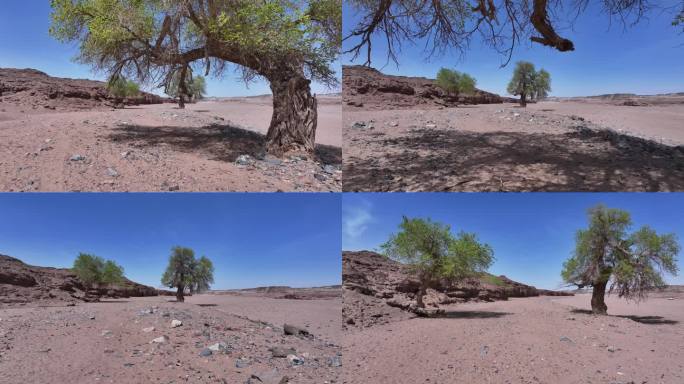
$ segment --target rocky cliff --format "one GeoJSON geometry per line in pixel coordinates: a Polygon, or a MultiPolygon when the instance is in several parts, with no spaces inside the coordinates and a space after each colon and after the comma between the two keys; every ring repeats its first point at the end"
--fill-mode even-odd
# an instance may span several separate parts
{"type": "Polygon", "coordinates": [[[343,102],[349,106],[370,109],[396,109],[417,107],[454,106],[461,104],[487,104],[509,102],[515,102],[515,100],[477,89],[474,94],[455,97],[448,96],[441,88],[437,87],[434,80],[421,77],[410,77],[386,75],[375,69],[363,66],[343,66],[343,102]]]}
{"type": "MultiPolygon", "coordinates": [[[[108,93],[105,82],[81,79],[73,79],[52,77],[35,69],[24,69],[0,68],[0,107],[4,104],[18,106],[27,109],[39,109],[68,111],[90,109],[101,107],[109,107],[114,105],[114,99],[108,93]]],[[[128,105],[151,104],[158,104],[169,100],[153,94],[141,92],[139,96],[125,99],[124,104],[128,105]]]]}
{"type": "Polygon", "coordinates": [[[86,301],[95,301],[102,297],[118,298],[123,297],[156,296],[159,292],[154,288],[136,283],[127,279],[122,283],[114,286],[96,288],[88,290],[70,269],[32,266],[24,263],[20,260],[6,255],[0,255],[0,304],[12,304],[35,303],[49,304],[53,302],[70,303],[86,301]]]}
{"type": "MultiPolygon", "coordinates": [[[[409,317],[413,314],[424,315],[427,314],[415,307],[415,298],[419,288],[419,281],[409,273],[406,266],[376,253],[367,251],[343,252],[343,314],[345,326],[365,327],[386,322],[385,317],[409,317]],[[398,310],[410,313],[402,315],[398,310]]],[[[573,293],[543,290],[511,280],[506,277],[484,274],[477,278],[468,279],[458,284],[449,286],[438,284],[429,289],[424,299],[427,308],[438,308],[439,306],[470,301],[483,301],[506,300],[512,297],[528,297],[544,295],[571,295],[573,293]]]]}

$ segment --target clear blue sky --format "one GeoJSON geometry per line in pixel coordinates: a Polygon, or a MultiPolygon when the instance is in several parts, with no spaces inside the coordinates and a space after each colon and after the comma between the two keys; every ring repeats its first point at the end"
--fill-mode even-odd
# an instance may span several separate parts
{"type": "MultiPolygon", "coordinates": [[[[504,95],[516,61],[524,60],[533,62],[537,68],[543,67],[552,74],[552,96],[579,96],[609,93],[626,93],[649,94],[677,92],[684,92],[684,34],[671,25],[673,17],[671,13],[664,14],[659,12],[650,13],[648,20],[625,31],[618,20],[614,20],[611,27],[608,23],[608,17],[596,7],[597,2],[591,1],[588,10],[580,16],[572,30],[565,30],[560,34],[575,42],[575,51],[562,53],[540,45],[527,42],[518,47],[509,65],[503,68],[499,68],[504,59],[496,52],[474,40],[462,60],[456,51],[425,61],[424,42],[420,41],[415,45],[404,44],[399,59],[399,68],[392,61],[387,65],[385,44],[380,35],[373,40],[372,66],[388,74],[434,78],[439,68],[444,67],[452,68],[469,73],[477,79],[478,88],[504,95]]],[[[355,26],[358,19],[351,6],[344,6],[344,28],[346,33],[355,26]]],[[[342,64],[350,64],[351,55],[343,55],[342,64]]],[[[680,0],[665,0],[661,4],[681,4],[680,0]]],[[[352,41],[345,41],[342,49],[352,47],[352,41]]],[[[365,58],[354,63],[362,64],[365,58]]]]}
{"type": "MultiPolygon", "coordinates": [[[[78,46],[74,44],[63,44],[51,37],[48,32],[51,11],[50,2],[46,0],[3,0],[0,9],[0,68],[6,67],[13,68],[34,68],[56,77],[83,78],[102,80],[107,77],[100,73],[92,73],[90,67],[75,63],[72,59],[78,55],[78,46]]],[[[243,96],[267,94],[271,93],[268,82],[264,80],[258,80],[246,86],[240,79],[239,73],[229,69],[223,79],[217,79],[207,78],[207,96],[243,96]]],[[[311,90],[316,93],[338,92],[340,90],[331,90],[320,84],[314,83],[311,90]]],[[[339,61],[334,65],[341,77],[339,61]]],[[[159,89],[153,93],[163,94],[163,90],[159,89]]]]}
{"type": "MultiPolygon", "coordinates": [[[[403,215],[410,217],[429,217],[436,221],[450,224],[453,232],[464,231],[477,233],[481,241],[489,244],[493,247],[496,260],[489,272],[499,275],[503,274],[517,281],[548,289],[558,289],[561,283],[560,274],[563,263],[574,251],[574,237],[577,230],[587,226],[586,209],[599,203],[631,212],[635,230],[642,225],[649,225],[659,233],[677,233],[680,244],[684,246],[684,193],[442,193],[388,193],[382,194],[344,194],[342,201],[343,232],[342,243],[344,250],[375,250],[397,229],[403,215]]],[[[667,282],[684,285],[684,252],[679,257],[680,276],[667,276],[667,282]]]]}
{"type": "Polygon", "coordinates": [[[88,194],[69,193],[65,194],[0,194],[0,253],[16,257],[31,265],[70,267],[79,252],[91,253],[115,261],[124,267],[126,276],[134,281],[158,287],[172,246],[179,245],[193,248],[197,256],[205,255],[213,261],[215,268],[215,289],[242,288],[269,285],[287,285],[299,287],[341,284],[340,194],[262,194],[258,193],[202,194],[112,194],[104,193],[88,194]]]}

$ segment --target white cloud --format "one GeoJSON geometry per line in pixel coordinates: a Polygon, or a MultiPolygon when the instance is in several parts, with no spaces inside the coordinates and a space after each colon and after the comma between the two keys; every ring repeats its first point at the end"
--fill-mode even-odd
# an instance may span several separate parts
{"type": "Polygon", "coordinates": [[[343,213],[343,231],[346,236],[352,239],[355,239],[361,236],[368,228],[368,224],[372,222],[373,218],[370,212],[370,204],[366,203],[362,203],[361,205],[355,206],[345,206],[343,213]]]}

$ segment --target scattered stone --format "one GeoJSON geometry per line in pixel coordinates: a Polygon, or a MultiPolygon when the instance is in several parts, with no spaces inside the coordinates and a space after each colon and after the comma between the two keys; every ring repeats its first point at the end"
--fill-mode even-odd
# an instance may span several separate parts
{"type": "Polygon", "coordinates": [[[392,121],[391,123],[390,121],[388,125],[392,127],[397,127],[399,125],[398,122],[392,121]]]}
{"type": "Polygon", "coordinates": [[[239,155],[236,160],[236,164],[241,165],[249,165],[253,163],[251,156],[247,155],[239,155]]]}
{"type": "Polygon", "coordinates": [[[433,129],[437,128],[437,125],[433,123],[428,123],[430,124],[426,124],[425,127],[427,129],[433,129]]]}
{"type": "Polygon", "coordinates": [[[272,356],[276,358],[285,358],[289,355],[294,355],[297,351],[293,348],[288,348],[276,346],[269,349],[272,353],[272,356]]]}
{"type": "Polygon", "coordinates": [[[79,154],[75,154],[68,160],[73,161],[82,161],[86,159],[85,156],[79,154]]]}
{"type": "Polygon", "coordinates": [[[565,336],[561,336],[563,337],[560,337],[560,341],[562,342],[566,342],[573,343],[573,341],[569,338],[565,336]]]}
{"type": "Polygon", "coordinates": [[[155,331],[155,327],[147,327],[142,329],[143,332],[147,333],[155,331]]]}
{"type": "Polygon", "coordinates": [[[488,353],[489,348],[487,347],[489,346],[485,345],[481,347],[480,354],[481,357],[485,357],[488,353]]]}
{"type": "Polygon", "coordinates": [[[248,366],[249,366],[249,361],[245,359],[240,358],[235,361],[235,367],[238,368],[244,368],[248,366]]]}
{"type": "Polygon", "coordinates": [[[95,320],[95,315],[91,315],[93,314],[89,315],[89,319],[91,320],[95,320]]]}
{"type": "Polygon", "coordinates": [[[135,365],[132,363],[124,363],[124,365],[123,363],[124,367],[132,367],[135,365]]]}
{"type": "Polygon", "coordinates": [[[208,348],[203,348],[199,354],[199,356],[206,357],[211,356],[213,352],[208,348]]]}
{"type": "Polygon", "coordinates": [[[615,352],[616,350],[617,349],[613,346],[608,346],[607,349],[608,352],[615,352]]]}
{"type": "Polygon", "coordinates": [[[315,173],[313,177],[317,180],[323,182],[325,182],[327,180],[327,176],[326,176],[323,174],[319,173],[315,173]]]}
{"type": "Polygon", "coordinates": [[[288,324],[284,324],[283,330],[285,335],[293,335],[299,337],[307,338],[309,339],[313,338],[313,336],[308,330],[292,325],[288,324]]]}
{"type": "Polygon", "coordinates": [[[273,371],[257,374],[252,374],[245,384],[286,384],[289,382],[289,378],[286,376],[282,376],[278,373],[277,369],[271,370],[273,371]]]}
{"type": "Polygon", "coordinates": [[[520,116],[520,113],[515,112],[514,111],[513,116],[516,117],[520,116]]]}
{"type": "Polygon", "coordinates": [[[118,177],[119,175],[119,174],[114,168],[110,167],[108,167],[106,171],[108,176],[113,177],[118,177]]]}
{"type": "Polygon", "coordinates": [[[104,330],[101,332],[101,336],[106,337],[108,337],[112,335],[112,332],[109,330],[104,330]]]}
{"type": "Polygon", "coordinates": [[[183,325],[182,321],[174,319],[171,323],[171,327],[174,328],[179,327],[183,325]]]}
{"type": "Polygon", "coordinates": [[[361,121],[356,121],[358,122],[354,122],[351,126],[351,128],[358,129],[362,129],[367,128],[367,124],[365,122],[361,121]]]}
{"type": "Polygon", "coordinates": [[[167,343],[169,340],[167,336],[162,336],[157,338],[156,338],[151,341],[150,343],[159,343],[157,344],[167,343]]]}
{"type": "Polygon", "coordinates": [[[227,344],[223,342],[218,342],[208,347],[209,350],[213,352],[227,353],[231,353],[230,352],[231,347],[227,344]]]}
{"type": "Polygon", "coordinates": [[[337,167],[333,165],[327,164],[323,166],[323,171],[328,174],[333,174],[337,171],[337,167]]]}
{"type": "Polygon", "coordinates": [[[289,361],[292,366],[302,365],[304,364],[304,360],[301,358],[293,354],[291,354],[287,356],[287,360],[289,361]]]}
{"type": "Polygon", "coordinates": [[[328,358],[328,366],[333,367],[341,367],[342,365],[342,361],[340,356],[335,356],[328,358]]]}

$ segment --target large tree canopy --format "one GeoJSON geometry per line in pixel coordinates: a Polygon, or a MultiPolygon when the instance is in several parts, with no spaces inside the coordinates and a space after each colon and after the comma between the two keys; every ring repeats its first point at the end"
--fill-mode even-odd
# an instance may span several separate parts
{"type": "Polygon", "coordinates": [[[438,282],[453,283],[465,278],[485,271],[494,262],[493,251],[489,245],[480,243],[475,234],[462,232],[455,236],[451,233],[450,226],[426,219],[404,217],[400,226],[400,231],[392,235],[381,247],[387,257],[405,263],[420,281],[420,288],[416,299],[418,308],[424,308],[423,298],[429,286],[438,282]]]}
{"type": "Polygon", "coordinates": [[[632,225],[630,214],[625,211],[599,205],[589,210],[589,225],[587,229],[579,230],[576,235],[576,248],[573,256],[564,263],[561,275],[565,282],[582,287],[588,286],[593,288],[591,304],[593,313],[604,314],[608,311],[604,299],[607,288],[609,293],[616,291],[620,297],[637,300],[643,299],[650,290],[664,286],[663,273],[677,274],[676,258],[680,248],[674,234],[659,235],[647,225],[632,233],[628,232],[632,225]]]}
{"type": "MultiPolygon", "coordinates": [[[[378,35],[387,42],[387,58],[397,63],[397,55],[403,43],[426,39],[430,55],[440,53],[447,49],[454,49],[464,52],[473,38],[479,37],[484,43],[495,49],[505,57],[504,65],[508,64],[515,48],[525,40],[548,46],[561,52],[572,51],[576,48],[571,40],[559,34],[560,26],[568,26],[588,8],[591,0],[580,0],[569,2],[557,0],[349,0],[360,16],[360,20],[344,39],[350,41],[350,47],[344,52],[353,54],[353,59],[364,55],[366,66],[371,64],[372,36],[378,35]]],[[[661,8],[660,4],[647,0],[598,0],[603,12],[607,15],[609,24],[614,18],[627,27],[640,21],[649,12],[661,8]]],[[[684,24],[684,10],[672,22],[684,24]]]]}
{"type": "Polygon", "coordinates": [[[526,106],[528,98],[538,101],[548,96],[548,93],[551,89],[550,84],[551,82],[550,75],[546,70],[542,69],[538,71],[535,70],[534,64],[524,61],[520,61],[516,63],[513,76],[507,87],[507,92],[513,95],[520,96],[520,105],[524,107],[526,106]]]}
{"type": "Polygon", "coordinates": [[[311,96],[309,83],[313,80],[332,86],[338,81],[330,65],[337,56],[341,42],[341,0],[60,0],[51,0],[53,11],[50,33],[64,42],[78,42],[81,46],[79,60],[113,76],[123,75],[160,86],[167,86],[178,73],[180,94],[188,94],[185,82],[188,73],[193,69],[219,77],[225,73],[230,63],[236,64],[244,80],[249,81],[258,75],[266,78],[270,83],[274,98],[274,113],[267,137],[268,149],[275,152],[294,150],[313,151],[317,116],[315,98],[311,96]]]}
{"type": "Polygon", "coordinates": [[[196,260],[194,250],[186,247],[177,246],[172,248],[167,267],[161,279],[162,284],[171,288],[177,288],[176,297],[178,302],[183,302],[185,293],[193,293],[206,291],[214,281],[213,274],[214,269],[212,263],[207,257],[203,256],[196,260]]]}

